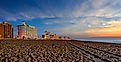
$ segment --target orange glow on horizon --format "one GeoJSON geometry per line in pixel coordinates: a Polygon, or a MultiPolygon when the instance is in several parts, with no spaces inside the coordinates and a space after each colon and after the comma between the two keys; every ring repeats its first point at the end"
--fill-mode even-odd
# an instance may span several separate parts
{"type": "Polygon", "coordinates": [[[95,34],[95,36],[100,36],[100,37],[104,36],[104,37],[108,36],[113,37],[111,36],[116,37],[121,37],[121,33],[106,33],[104,34],[95,34]]]}
{"type": "Polygon", "coordinates": [[[121,37],[121,28],[119,27],[105,27],[101,28],[96,28],[88,29],[86,32],[89,34],[94,34],[91,36],[99,36],[103,37],[104,35],[104,37],[108,36],[113,37],[121,37]]]}

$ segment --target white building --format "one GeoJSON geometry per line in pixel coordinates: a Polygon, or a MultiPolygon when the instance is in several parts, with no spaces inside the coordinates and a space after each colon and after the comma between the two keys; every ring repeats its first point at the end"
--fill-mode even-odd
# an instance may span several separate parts
{"type": "Polygon", "coordinates": [[[17,26],[17,39],[37,39],[38,37],[37,33],[37,29],[33,26],[27,25],[24,21],[22,24],[17,26]]]}

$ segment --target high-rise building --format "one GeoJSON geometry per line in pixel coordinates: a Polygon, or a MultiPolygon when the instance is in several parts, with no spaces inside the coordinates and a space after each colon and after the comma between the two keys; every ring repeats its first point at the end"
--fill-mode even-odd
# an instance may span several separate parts
{"type": "Polygon", "coordinates": [[[38,37],[37,33],[37,29],[33,26],[28,25],[24,22],[22,22],[22,24],[17,26],[17,39],[37,39],[38,37]]]}
{"type": "Polygon", "coordinates": [[[12,25],[11,25],[7,22],[5,21],[1,23],[0,26],[0,39],[4,39],[7,38],[5,39],[13,38],[13,29],[12,25]]]}

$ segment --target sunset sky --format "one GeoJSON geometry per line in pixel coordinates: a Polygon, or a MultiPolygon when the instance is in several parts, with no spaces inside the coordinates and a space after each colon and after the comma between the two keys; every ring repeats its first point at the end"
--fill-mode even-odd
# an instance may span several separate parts
{"type": "Polygon", "coordinates": [[[13,25],[14,29],[14,36],[16,32],[16,25],[19,25],[23,21],[27,22],[30,25],[36,26],[38,33],[39,36],[46,30],[51,32],[54,33],[66,36],[70,36],[72,38],[92,37],[106,37],[104,36],[113,37],[120,37],[121,35],[121,0],[0,0],[0,22],[4,21],[2,20],[7,20],[9,23],[13,25]]]}

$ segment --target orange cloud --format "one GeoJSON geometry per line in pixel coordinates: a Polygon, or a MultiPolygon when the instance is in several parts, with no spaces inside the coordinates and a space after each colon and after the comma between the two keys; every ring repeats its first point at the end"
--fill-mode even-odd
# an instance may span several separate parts
{"type": "Polygon", "coordinates": [[[112,36],[117,37],[121,36],[121,28],[119,27],[104,27],[100,28],[92,28],[85,31],[85,32],[89,34],[94,34],[91,36],[112,36]]]}

